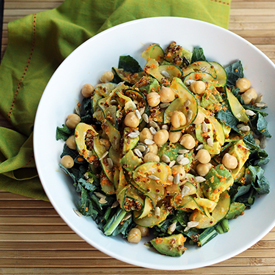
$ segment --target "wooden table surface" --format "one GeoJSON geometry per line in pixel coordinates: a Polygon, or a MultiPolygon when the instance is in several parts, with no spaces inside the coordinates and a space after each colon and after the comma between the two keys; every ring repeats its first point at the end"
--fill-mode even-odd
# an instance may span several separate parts
{"type": "MultiPolygon", "coordinates": [[[[145,269],[133,266],[112,258],[92,247],[75,234],[58,215],[50,203],[36,200],[0,191],[0,274],[142,274],[171,274],[171,272],[145,269]]],[[[245,0],[232,0],[229,29],[252,43],[265,53],[275,63],[275,0],[257,0],[253,1],[245,0]]],[[[172,274],[275,274],[275,227],[269,234],[248,250],[233,258],[215,265],[199,269],[187,271],[176,271],[172,274]]],[[[5,3],[2,48],[2,56],[8,43],[7,23],[28,14],[53,8],[59,5],[64,1],[46,0],[6,0],[5,3]]],[[[9,127],[8,123],[0,116],[0,125],[9,127]]]]}

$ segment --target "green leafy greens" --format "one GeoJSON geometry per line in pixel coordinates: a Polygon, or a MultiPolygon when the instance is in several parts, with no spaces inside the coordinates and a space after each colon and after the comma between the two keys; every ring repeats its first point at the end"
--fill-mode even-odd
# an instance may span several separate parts
{"type": "Polygon", "coordinates": [[[69,128],[64,124],[63,123],[62,127],[57,127],[56,132],[56,140],[62,140],[66,141],[74,132],[74,130],[69,128]]]}
{"type": "Polygon", "coordinates": [[[207,61],[204,54],[203,49],[199,47],[195,47],[193,50],[192,59],[191,58],[191,63],[199,61],[207,61]]]}
{"type": "Polygon", "coordinates": [[[243,68],[242,64],[240,60],[239,60],[235,62],[226,67],[225,66],[225,70],[227,74],[227,85],[231,86],[235,86],[237,79],[242,78],[244,77],[243,68]]]}

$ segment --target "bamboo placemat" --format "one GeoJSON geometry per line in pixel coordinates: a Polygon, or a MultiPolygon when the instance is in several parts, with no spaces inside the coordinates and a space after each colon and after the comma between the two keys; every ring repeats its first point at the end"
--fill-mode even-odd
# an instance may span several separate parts
{"type": "MultiPolygon", "coordinates": [[[[92,247],[75,234],[63,221],[49,203],[28,198],[0,191],[0,274],[142,274],[171,274],[170,271],[161,271],[145,269],[126,264],[110,257],[92,247]]],[[[229,29],[254,44],[268,56],[275,63],[275,1],[247,0],[232,0],[229,29]]],[[[171,272],[174,274],[275,274],[275,228],[270,233],[250,249],[231,259],[209,267],[188,271],[171,272]]],[[[7,23],[28,14],[54,8],[64,1],[44,0],[5,0],[2,48],[2,56],[8,43],[7,32],[7,23]]],[[[10,126],[0,115],[0,126],[10,126]]]]}

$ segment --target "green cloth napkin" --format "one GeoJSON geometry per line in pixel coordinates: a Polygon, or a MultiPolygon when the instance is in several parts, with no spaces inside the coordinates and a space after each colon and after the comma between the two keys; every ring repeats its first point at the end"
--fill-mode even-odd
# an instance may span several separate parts
{"type": "Polygon", "coordinates": [[[35,114],[40,98],[47,83],[58,66],[73,50],[86,40],[100,32],[115,25],[140,18],[162,16],[172,16],[192,18],[210,22],[225,28],[228,27],[230,8],[230,0],[219,1],[215,0],[155,0],[151,1],[145,0],[66,0],[62,5],[55,9],[30,15],[9,23],[8,28],[8,45],[0,69],[0,112],[13,124],[14,130],[0,127],[0,189],[42,200],[48,200],[44,192],[36,172],[32,143],[32,136],[35,114]]]}

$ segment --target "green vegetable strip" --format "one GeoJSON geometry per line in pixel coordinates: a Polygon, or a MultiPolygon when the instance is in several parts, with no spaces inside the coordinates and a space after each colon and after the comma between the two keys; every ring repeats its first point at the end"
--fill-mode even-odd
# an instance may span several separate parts
{"type": "Polygon", "coordinates": [[[223,234],[224,232],[222,227],[219,223],[215,228],[216,230],[219,234],[223,234]]]}
{"type": "Polygon", "coordinates": [[[103,220],[107,221],[111,212],[111,207],[108,207],[108,208],[105,213],[103,217],[103,220]]]}
{"type": "Polygon", "coordinates": [[[126,214],[127,212],[125,210],[121,209],[119,209],[112,220],[112,222],[108,222],[104,227],[104,231],[105,235],[109,236],[110,235],[111,235],[120,223],[126,214]]]}
{"type": "Polygon", "coordinates": [[[102,206],[99,202],[98,198],[93,194],[92,193],[91,198],[99,208],[101,210],[103,210],[102,206]]]}
{"type": "Polygon", "coordinates": [[[252,188],[250,192],[249,198],[248,198],[247,202],[252,205],[254,201],[253,194],[254,196],[254,189],[252,188]]]}
{"type": "Polygon", "coordinates": [[[115,220],[116,216],[116,214],[112,216],[107,222],[103,228],[103,230],[104,232],[108,230],[108,229],[115,220]]]}
{"type": "Polygon", "coordinates": [[[228,232],[229,230],[229,224],[228,219],[223,219],[221,222],[221,226],[224,232],[228,232]]]}
{"type": "Polygon", "coordinates": [[[203,246],[205,244],[209,241],[211,240],[218,235],[218,232],[214,229],[216,228],[211,227],[206,229],[199,235],[198,241],[198,245],[201,246],[203,246]]]}

